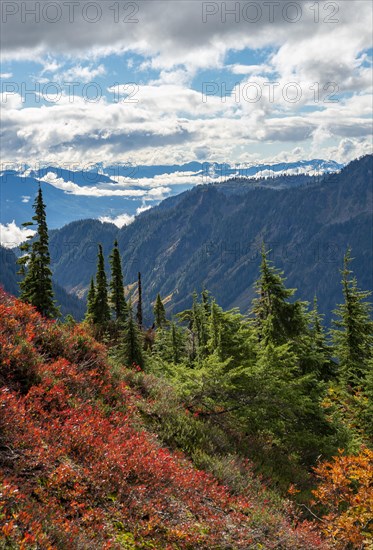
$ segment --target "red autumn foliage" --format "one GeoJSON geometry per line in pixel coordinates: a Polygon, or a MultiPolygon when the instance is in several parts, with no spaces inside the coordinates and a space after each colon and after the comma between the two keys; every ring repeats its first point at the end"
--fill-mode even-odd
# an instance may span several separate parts
{"type": "Polygon", "coordinates": [[[160,445],[155,436],[141,429],[141,420],[136,406],[137,397],[124,383],[114,380],[107,362],[105,347],[99,344],[79,326],[72,328],[45,321],[29,306],[0,292],[0,544],[3,540],[6,548],[33,549],[58,549],[161,548],[165,549],[226,548],[287,548],[295,549],[328,548],[310,522],[298,523],[271,511],[244,495],[233,495],[210,475],[196,469],[179,453],[173,453],[160,445]]]}

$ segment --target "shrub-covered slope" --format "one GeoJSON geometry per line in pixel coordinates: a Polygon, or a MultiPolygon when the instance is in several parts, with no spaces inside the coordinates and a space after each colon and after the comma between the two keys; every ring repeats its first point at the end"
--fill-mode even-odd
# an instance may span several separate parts
{"type": "Polygon", "coordinates": [[[111,372],[107,360],[105,347],[98,343],[80,326],[64,326],[45,321],[30,307],[0,292],[0,549],[51,549],[160,548],[177,549],[214,548],[218,549],[259,548],[303,549],[326,548],[311,524],[294,520],[287,503],[275,506],[272,500],[263,498],[264,488],[255,492],[249,487],[236,495],[220,484],[210,475],[198,470],[179,452],[171,452],[158,441],[156,436],[145,430],[138,407],[139,396],[123,382],[123,376],[111,372]]]}

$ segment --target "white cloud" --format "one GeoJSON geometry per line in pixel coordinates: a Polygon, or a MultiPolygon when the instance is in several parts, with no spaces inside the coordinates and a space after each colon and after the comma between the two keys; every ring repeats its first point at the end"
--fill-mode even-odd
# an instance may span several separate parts
{"type": "Polygon", "coordinates": [[[28,236],[31,236],[35,234],[35,231],[17,226],[14,220],[7,224],[0,224],[0,243],[3,247],[8,248],[13,248],[19,245],[26,240],[28,236]]]}
{"type": "Polygon", "coordinates": [[[61,80],[73,82],[86,83],[94,81],[98,77],[106,75],[106,69],[102,64],[96,67],[95,68],[92,64],[88,66],[77,65],[71,68],[66,71],[60,76],[61,80]]]}
{"type": "Polygon", "coordinates": [[[144,204],[140,207],[138,207],[136,211],[136,215],[138,215],[152,208],[152,206],[148,205],[148,206],[144,204]]]}
{"type": "Polygon", "coordinates": [[[100,188],[96,186],[88,187],[90,186],[80,186],[70,181],[66,181],[62,178],[60,178],[53,172],[49,172],[39,180],[49,184],[58,189],[62,190],[67,193],[76,195],[101,197],[106,196],[141,197],[145,194],[142,190],[129,189],[110,189],[100,188]]]}
{"type": "Polygon", "coordinates": [[[325,148],[325,158],[330,158],[342,163],[347,163],[361,156],[369,154],[373,154],[373,144],[371,139],[359,139],[343,138],[339,143],[337,147],[334,146],[325,148]]]}
{"type": "MultiPolygon", "coordinates": [[[[71,181],[66,181],[62,178],[60,178],[53,172],[49,172],[39,180],[48,184],[69,194],[82,196],[101,197],[118,197],[139,198],[145,201],[160,201],[171,192],[171,187],[159,186],[153,188],[141,189],[128,188],[127,183],[124,189],[120,185],[103,183],[99,188],[97,185],[91,186],[81,186],[71,181]]],[[[137,185],[132,181],[132,188],[137,185]]]]}
{"type": "Polygon", "coordinates": [[[62,67],[62,63],[59,63],[57,60],[48,58],[48,59],[44,61],[43,66],[43,68],[41,72],[42,75],[49,72],[50,73],[54,73],[60,69],[62,67]]]}
{"type": "Polygon", "coordinates": [[[151,189],[147,192],[145,196],[145,200],[163,200],[164,196],[169,193],[171,192],[171,188],[167,187],[157,187],[152,189],[151,189]]]}
{"type": "Polygon", "coordinates": [[[180,86],[186,86],[190,84],[192,79],[195,74],[195,71],[188,70],[184,69],[178,69],[174,70],[161,70],[159,78],[155,80],[149,82],[149,86],[159,86],[163,85],[180,86]]]}
{"type": "Polygon", "coordinates": [[[264,64],[260,65],[250,65],[234,64],[227,67],[233,74],[241,75],[245,75],[249,74],[251,75],[255,74],[258,75],[262,75],[268,73],[270,73],[274,70],[269,66],[264,64]]]}
{"type": "Polygon", "coordinates": [[[5,91],[0,93],[0,104],[1,108],[9,110],[20,109],[22,106],[22,99],[21,94],[8,91],[9,92],[5,91]]]}
{"type": "Polygon", "coordinates": [[[135,186],[146,189],[159,188],[163,189],[167,186],[172,185],[197,185],[205,182],[202,178],[205,174],[188,171],[180,171],[169,173],[168,174],[165,168],[165,172],[150,178],[140,178],[136,179],[122,176],[110,176],[115,181],[122,187],[126,188],[135,186]]]}
{"type": "Polygon", "coordinates": [[[145,204],[140,207],[138,207],[136,211],[136,215],[129,215],[125,213],[120,215],[113,218],[109,216],[103,216],[98,219],[103,223],[111,223],[115,225],[120,228],[124,226],[130,225],[135,219],[138,215],[152,208],[151,206],[146,206],[145,204]]]}
{"type": "Polygon", "coordinates": [[[130,224],[134,221],[135,217],[125,213],[120,215],[113,218],[109,216],[104,216],[99,218],[99,220],[103,223],[111,223],[115,225],[119,228],[121,228],[130,224]]]}

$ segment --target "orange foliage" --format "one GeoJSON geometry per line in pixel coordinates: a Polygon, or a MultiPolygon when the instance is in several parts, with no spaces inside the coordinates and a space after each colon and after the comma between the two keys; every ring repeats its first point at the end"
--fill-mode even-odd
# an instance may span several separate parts
{"type": "Polygon", "coordinates": [[[318,487],[314,494],[318,502],[326,506],[330,512],[323,518],[323,530],[333,544],[333,548],[344,549],[348,547],[357,548],[373,548],[373,451],[367,448],[363,448],[358,456],[345,456],[342,451],[333,461],[320,464],[315,470],[320,482],[318,487]]]}

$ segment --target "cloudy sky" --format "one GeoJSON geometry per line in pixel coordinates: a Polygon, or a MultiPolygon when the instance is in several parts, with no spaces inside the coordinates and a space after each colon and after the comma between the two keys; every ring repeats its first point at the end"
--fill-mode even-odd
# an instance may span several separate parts
{"type": "Polygon", "coordinates": [[[250,1],[202,2],[198,0],[106,1],[2,1],[1,65],[2,135],[3,162],[70,164],[129,162],[136,164],[178,164],[195,160],[237,163],[323,158],[344,162],[371,151],[372,67],[372,4],[369,0],[307,1],[250,1]]]}

